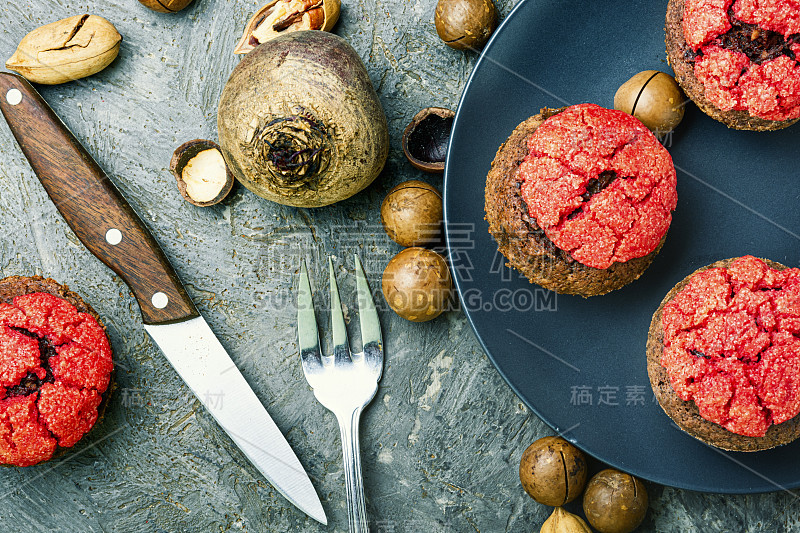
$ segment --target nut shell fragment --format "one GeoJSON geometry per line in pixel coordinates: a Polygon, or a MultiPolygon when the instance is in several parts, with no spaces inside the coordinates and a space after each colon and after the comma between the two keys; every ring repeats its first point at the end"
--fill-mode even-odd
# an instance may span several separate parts
{"type": "Polygon", "coordinates": [[[232,189],[234,178],[227,166],[218,145],[212,141],[197,139],[183,144],[175,150],[170,165],[170,169],[176,179],[179,190],[183,198],[194,205],[204,207],[216,204],[223,200],[232,189]]]}
{"type": "Polygon", "coordinates": [[[405,156],[414,167],[425,172],[436,173],[442,173],[444,169],[447,150],[455,114],[452,110],[439,107],[429,107],[418,112],[404,130],[401,141],[405,156]]]}
{"type": "Polygon", "coordinates": [[[256,12],[247,23],[243,35],[234,50],[234,54],[246,54],[262,43],[289,32],[307,30],[330,31],[338,20],[340,11],[340,0],[271,0],[256,12]]]}
{"type": "Polygon", "coordinates": [[[34,29],[22,39],[17,49],[6,63],[6,68],[17,72],[31,82],[42,84],[57,84],[85,77],[103,70],[107,66],[117,57],[122,37],[111,23],[102,17],[86,14],[63,19],[34,29]]]}

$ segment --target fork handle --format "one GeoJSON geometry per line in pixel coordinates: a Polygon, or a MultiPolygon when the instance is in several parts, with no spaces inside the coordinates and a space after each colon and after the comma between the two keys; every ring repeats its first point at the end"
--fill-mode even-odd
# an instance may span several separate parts
{"type": "Polygon", "coordinates": [[[366,510],[359,446],[359,425],[362,408],[357,408],[349,417],[345,416],[337,417],[338,419],[343,450],[343,458],[347,496],[347,504],[350,533],[369,533],[366,510]]]}

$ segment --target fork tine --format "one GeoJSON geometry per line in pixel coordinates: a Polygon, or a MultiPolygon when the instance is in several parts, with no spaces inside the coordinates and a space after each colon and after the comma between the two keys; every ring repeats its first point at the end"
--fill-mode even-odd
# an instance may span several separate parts
{"type": "Polygon", "coordinates": [[[380,323],[370,288],[367,282],[365,273],[358,254],[355,254],[355,260],[357,283],[357,293],[360,325],[362,340],[365,352],[368,350],[367,346],[372,345],[376,346],[378,350],[382,350],[382,340],[380,323]]]}
{"type": "Polygon", "coordinates": [[[307,368],[307,361],[309,357],[319,361],[320,359],[320,342],[309,278],[304,259],[301,263],[298,288],[298,318],[297,325],[299,348],[304,368],[307,368]]]}
{"type": "Polygon", "coordinates": [[[350,350],[341,302],[331,257],[329,255],[330,288],[331,322],[333,349],[336,363],[343,358],[350,359],[350,350]]]}

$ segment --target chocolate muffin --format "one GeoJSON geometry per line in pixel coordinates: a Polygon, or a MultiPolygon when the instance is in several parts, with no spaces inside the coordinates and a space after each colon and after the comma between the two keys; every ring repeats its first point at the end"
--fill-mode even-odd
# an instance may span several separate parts
{"type": "Polygon", "coordinates": [[[667,294],[652,317],[647,344],[647,367],[654,393],[662,408],[683,431],[708,444],[731,451],[759,451],[788,443],[800,436],[800,342],[800,269],[789,269],[778,263],[746,256],[716,262],[700,269],[685,278],[667,294]]]}
{"type": "Polygon", "coordinates": [[[732,128],[760,131],[781,129],[795,123],[800,117],[800,16],[795,2],[785,0],[669,0],[665,26],[668,60],[684,93],[706,114],[732,128]]]}
{"type": "Polygon", "coordinates": [[[104,411],[112,385],[111,380],[113,365],[110,344],[96,312],[74,292],[52,280],[39,277],[11,277],[0,280],[0,465],[29,466],[49,460],[62,451],[75,445],[94,425],[104,411]]]}
{"type": "Polygon", "coordinates": [[[669,154],[646,127],[630,115],[591,104],[582,104],[556,110],[547,109],[521,123],[499,149],[492,163],[485,187],[485,207],[489,230],[509,264],[521,272],[532,282],[560,293],[588,296],[605,294],[637,279],[650,264],[663,244],[677,199],[675,171],[669,154]]]}

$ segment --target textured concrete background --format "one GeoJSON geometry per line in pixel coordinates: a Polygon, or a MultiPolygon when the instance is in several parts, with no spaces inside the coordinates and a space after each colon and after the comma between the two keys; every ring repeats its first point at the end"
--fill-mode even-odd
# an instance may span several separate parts
{"type": "MultiPolygon", "coordinates": [[[[333,207],[315,210],[287,208],[262,200],[240,187],[221,205],[200,210],[182,201],[167,167],[173,149],[187,139],[216,137],[216,104],[227,76],[239,60],[230,53],[247,19],[259,5],[251,1],[199,0],[178,15],[157,15],[133,1],[14,0],[3,4],[0,53],[8,58],[23,35],[39,25],[84,12],[106,16],[124,37],[119,58],[105,71],[84,81],[40,89],[45,98],[110,175],[159,240],[201,310],[293,446],[319,492],[330,521],[327,531],[348,530],[337,423],[315,400],[302,375],[295,346],[293,273],[301,256],[310,260],[317,287],[326,287],[322,258],[335,255],[345,303],[353,304],[352,253],[358,250],[372,274],[373,289],[388,259],[400,249],[379,228],[379,204],[390,187],[409,178],[424,179],[441,188],[441,178],[419,174],[404,160],[399,141],[404,126],[420,108],[436,105],[454,108],[477,56],[453,51],[439,41],[432,22],[436,0],[346,0],[336,32],[350,41],[365,62],[389,119],[392,151],[385,172],[366,191],[333,207]]],[[[63,460],[25,469],[5,469],[0,477],[0,523],[5,531],[318,531],[318,525],[291,506],[260,477],[182,383],[142,330],[138,307],[124,284],[84,249],[54,209],[4,124],[0,129],[0,267],[3,275],[45,274],[70,285],[95,306],[107,324],[116,355],[118,388],[104,421],[63,460]]],[[[386,342],[386,369],[376,398],[362,419],[362,451],[368,509],[375,531],[409,532],[468,531],[535,531],[550,512],[523,493],[516,475],[520,454],[532,441],[551,432],[510,391],[479,348],[462,314],[453,311],[428,324],[409,324],[385,310],[381,314],[386,342]]],[[[785,492],[750,496],[707,495],[649,485],[652,506],[641,531],[799,531],[797,494],[785,492]]],[[[497,7],[506,15],[516,1],[504,0],[497,7]]]]}

